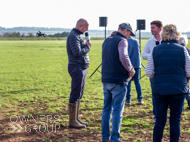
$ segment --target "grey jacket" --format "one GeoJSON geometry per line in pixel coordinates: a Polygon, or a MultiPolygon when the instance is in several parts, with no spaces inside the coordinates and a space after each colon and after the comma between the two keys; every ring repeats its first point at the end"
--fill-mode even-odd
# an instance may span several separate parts
{"type": "Polygon", "coordinates": [[[82,32],[77,29],[73,28],[67,38],[67,49],[68,59],[69,63],[67,64],[73,64],[78,65],[82,68],[85,69],[89,67],[89,57],[88,52],[90,51],[90,47],[87,45],[85,45],[84,41],[80,36],[80,34],[84,34],[82,32]]]}

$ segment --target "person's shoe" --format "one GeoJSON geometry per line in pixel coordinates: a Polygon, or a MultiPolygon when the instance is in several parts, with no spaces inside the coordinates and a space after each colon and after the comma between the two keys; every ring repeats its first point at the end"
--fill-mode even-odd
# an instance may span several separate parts
{"type": "Polygon", "coordinates": [[[87,126],[85,125],[84,125],[78,122],[77,119],[77,107],[78,107],[77,103],[69,103],[69,127],[72,128],[81,129],[79,128],[84,128],[87,126]]]}
{"type": "Polygon", "coordinates": [[[138,100],[138,104],[141,105],[145,104],[144,103],[143,99],[139,99],[141,100],[138,100]]]}
{"type": "Polygon", "coordinates": [[[126,105],[129,106],[131,105],[131,101],[130,100],[126,100],[126,105]]]}

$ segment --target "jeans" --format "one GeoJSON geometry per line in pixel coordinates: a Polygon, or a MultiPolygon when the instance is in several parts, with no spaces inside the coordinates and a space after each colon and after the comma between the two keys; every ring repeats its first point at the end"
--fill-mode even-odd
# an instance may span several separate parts
{"type": "Polygon", "coordinates": [[[167,114],[168,106],[170,106],[170,141],[173,142],[177,142],[179,141],[180,131],[180,124],[182,109],[184,102],[185,94],[179,95],[158,95],[154,94],[155,101],[156,117],[156,122],[154,127],[153,136],[153,142],[161,142],[163,135],[164,128],[167,120],[167,114]]]}
{"type": "Polygon", "coordinates": [[[131,100],[131,82],[133,80],[134,80],[135,85],[137,93],[137,99],[139,100],[143,99],[142,94],[141,85],[139,79],[140,81],[140,69],[139,68],[135,68],[135,75],[133,76],[131,81],[130,81],[129,82],[127,88],[127,95],[126,100],[129,101],[131,100]]]}
{"type": "Polygon", "coordinates": [[[69,73],[72,79],[71,84],[71,91],[69,101],[69,103],[75,103],[82,98],[84,91],[85,85],[87,74],[87,69],[83,69],[78,65],[69,65],[68,68],[69,73]]]}
{"type": "Polygon", "coordinates": [[[102,113],[102,123],[101,121],[102,129],[102,140],[105,141],[111,138],[111,140],[111,142],[116,142],[120,140],[120,130],[122,119],[123,112],[124,108],[125,99],[127,91],[127,86],[125,86],[117,84],[103,83],[104,99],[104,107],[102,113]],[[111,111],[112,113],[112,128],[111,137],[110,136],[110,127],[111,111]]]}
{"type": "MultiPolygon", "coordinates": [[[[156,114],[155,103],[154,94],[152,92],[152,98],[153,110],[153,114],[156,118],[156,114]]],[[[151,78],[149,78],[151,85],[151,92],[152,90],[153,79],[151,78]]]]}

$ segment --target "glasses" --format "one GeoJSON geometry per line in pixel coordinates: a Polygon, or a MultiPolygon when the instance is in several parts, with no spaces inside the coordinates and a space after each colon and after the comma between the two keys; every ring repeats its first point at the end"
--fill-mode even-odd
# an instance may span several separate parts
{"type": "Polygon", "coordinates": [[[156,45],[159,45],[159,41],[156,41],[156,45]]]}

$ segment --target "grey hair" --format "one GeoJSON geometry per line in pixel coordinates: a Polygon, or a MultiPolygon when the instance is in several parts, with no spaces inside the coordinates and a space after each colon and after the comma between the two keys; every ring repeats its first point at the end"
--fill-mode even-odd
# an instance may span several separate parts
{"type": "Polygon", "coordinates": [[[178,41],[178,42],[180,45],[187,46],[188,42],[188,40],[187,35],[181,35],[179,40],[178,41]]]}

